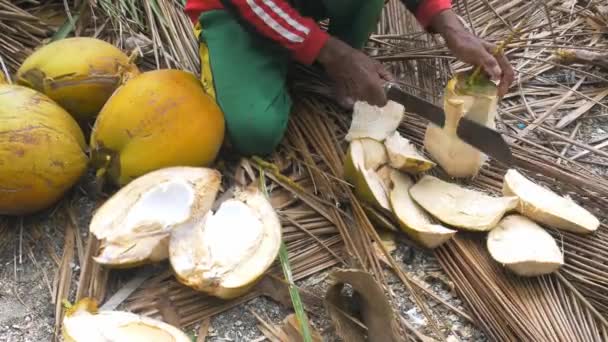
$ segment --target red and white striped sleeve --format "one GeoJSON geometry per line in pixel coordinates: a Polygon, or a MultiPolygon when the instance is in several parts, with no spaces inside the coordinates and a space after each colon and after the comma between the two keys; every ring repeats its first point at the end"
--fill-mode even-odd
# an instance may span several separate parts
{"type": "Polygon", "coordinates": [[[258,32],[264,36],[278,43],[291,52],[294,59],[301,63],[309,65],[315,61],[321,49],[324,45],[329,37],[328,33],[322,30],[313,19],[302,16],[284,0],[222,0],[225,7],[231,5],[232,9],[237,11],[241,18],[258,32]]]}
{"type": "Polygon", "coordinates": [[[418,21],[422,27],[428,30],[432,29],[430,26],[433,17],[437,14],[452,7],[452,0],[401,0],[404,5],[415,15],[418,21]]]}

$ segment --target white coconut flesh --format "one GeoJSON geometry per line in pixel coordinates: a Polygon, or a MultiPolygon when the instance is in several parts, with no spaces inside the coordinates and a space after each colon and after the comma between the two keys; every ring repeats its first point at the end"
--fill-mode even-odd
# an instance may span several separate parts
{"type": "Polygon", "coordinates": [[[414,239],[427,248],[435,248],[451,238],[457,231],[449,229],[438,224],[433,224],[428,214],[418,205],[414,202],[409,193],[410,188],[415,184],[410,177],[397,171],[393,170],[390,175],[392,183],[392,188],[390,192],[390,203],[394,213],[404,231],[414,239]]]}
{"type": "Polygon", "coordinates": [[[388,176],[386,164],[388,159],[384,145],[376,140],[370,139],[358,139],[350,143],[349,153],[349,157],[352,163],[354,175],[348,175],[347,178],[354,183],[355,189],[357,193],[366,197],[372,196],[364,200],[371,202],[377,206],[386,210],[390,210],[390,206],[388,198],[388,190],[387,186],[388,180],[388,176]]]}
{"type": "Polygon", "coordinates": [[[403,118],[404,114],[404,107],[398,103],[390,101],[383,107],[374,106],[363,101],[359,101],[354,104],[353,116],[349,130],[345,138],[349,142],[356,139],[369,138],[379,141],[383,141],[397,129],[403,118]]]}
{"type": "Polygon", "coordinates": [[[540,226],[526,217],[519,215],[510,215],[505,217],[499,222],[498,226],[489,232],[487,239],[487,247],[493,259],[500,263],[517,274],[524,276],[533,276],[551,273],[557,270],[564,262],[563,256],[554,238],[540,226]]]}
{"type": "Polygon", "coordinates": [[[432,176],[426,175],[410,189],[410,194],[417,203],[433,216],[445,224],[466,230],[479,231],[487,231],[495,227],[506,212],[514,209],[518,202],[517,197],[494,197],[481,192],[465,188],[453,183],[449,183],[432,176]]]}
{"type": "Polygon", "coordinates": [[[91,222],[90,230],[101,242],[101,250],[95,260],[100,263],[117,266],[135,264],[146,261],[159,261],[168,258],[168,239],[170,231],[177,225],[202,217],[211,207],[218,191],[221,177],[217,171],[204,168],[168,168],[147,174],[133,181],[120,190],[96,212],[91,222]]]}
{"type": "Polygon", "coordinates": [[[94,314],[86,312],[78,312],[65,317],[63,321],[63,334],[67,337],[67,341],[82,342],[164,342],[191,342],[188,336],[178,329],[168,324],[161,321],[127,312],[115,311],[104,311],[94,314]]]}
{"type": "Polygon", "coordinates": [[[387,138],[384,142],[390,163],[391,167],[406,172],[416,173],[426,171],[435,166],[435,163],[422,156],[412,143],[409,140],[400,135],[399,132],[396,132],[387,138]]]}
{"type": "Polygon", "coordinates": [[[250,285],[266,271],[277,257],[281,239],[281,226],[277,215],[265,196],[257,190],[249,189],[235,193],[235,198],[224,201],[215,213],[210,212],[201,221],[180,226],[171,233],[170,246],[170,262],[180,281],[198,290],[221,296],[232,289],[238,289],[250,285]]]}
{"type": "Polygon", "coordinates": [[[589,233],[597,230],[600,224],[599,219],[569,198],[560,196],[552,191],[533,182],[514,169],[509,169],[504,177],[503,190],[503,194],[510,196],[516,196],[520,199],[517,209],[519,213],[541,223],[555,228],[578,233],[589,233]]]}

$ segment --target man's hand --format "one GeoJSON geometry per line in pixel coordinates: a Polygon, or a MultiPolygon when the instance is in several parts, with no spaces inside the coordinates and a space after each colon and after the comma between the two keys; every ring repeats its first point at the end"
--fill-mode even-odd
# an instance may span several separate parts
{"type": "Polygon", "coordinates": [[[482,40],[471,33],[462,25],[457,16],[452,10],[448,10],[438,13],[432,20],[431,25],[434,30],[441,34],[446,41],[447,46],[456,57],[464,62],[477,66],[481,66],[486,73],[494,80],[500,80],[497,94],[501,97],[506,94],[514,78],[514,72],[512,67],[506,57],[502,54],[493,57],[495,46],[482,40]]]}
{"type": "Polygon", "coordinates": [[[323,66],[327,73],[334,83],[334,88],[336,99],[339,104],[347,109],[352,109],[354,102],[360,100],[365,101],[372,105],[383,106],[388,102],[383,87],[386,82],[394,80],[392,74],[386,70],[382,64],[358,50],[354,49],[347,44],[331,36],[320,52],[318,60],[323,66]]]}

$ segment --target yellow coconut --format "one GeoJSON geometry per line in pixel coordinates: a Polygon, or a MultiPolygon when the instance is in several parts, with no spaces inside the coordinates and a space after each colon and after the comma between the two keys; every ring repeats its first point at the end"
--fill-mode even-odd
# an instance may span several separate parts
{"type": "Polygon", "coordinates": [[[15,215],[28,214],[48,207],[57,201],[78,180],[85,170],[87,162],[84,137],[78,125],[68,113],[45,95],[23,86],[0,84],[0,215],[15,215]]]}
{"type": "Polygon", "coordinates": [[[132,79],[118,89],[101,111],[95,123],[91,137],[91,155],[93,166],[99,170],[98,175],[104,174],[114,183],[122,186],[135,178],[151,171],[170,166],[207,166],[215,160],[223,141],[225,126],[222,112],[213,99],[206,94],[200,81],[193,74],[176,70],[158,70],[144,73],[132,79]]]}
{"type": "Polygon", "coordinates": [[[78,122],[92,122],[105,103],[119,85],[124,76],[131,76],[139,73],[137,68],[122,51],[110,44],[95,38],[81,37],[75,37],[53,42],[40,48],[24,61],[17,73],[17,83],[27,86],[44,93],[73,115],[78,122]]]}
{"type": "Polygon", "coordinates": [[[85,297],[68,310],[62,321],[62,334],[65,342],[97,342],[108,341],[117,342],[121,341],[138,342],[190,342],[191,340],[185,333],[173,326],[158,320],[128,312],[120,311],[100,311],[95,300],[85,297]]]}

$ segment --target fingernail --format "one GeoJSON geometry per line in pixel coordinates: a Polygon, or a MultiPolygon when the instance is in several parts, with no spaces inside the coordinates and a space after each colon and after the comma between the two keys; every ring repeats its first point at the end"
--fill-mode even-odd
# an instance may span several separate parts
{"type": "Polygon", "coordinates": [[[501,76],[502,72],[502,70],[498,67],[494,67],[492,71],[494,81],[495,80],[499,80],[501,76]]]}

